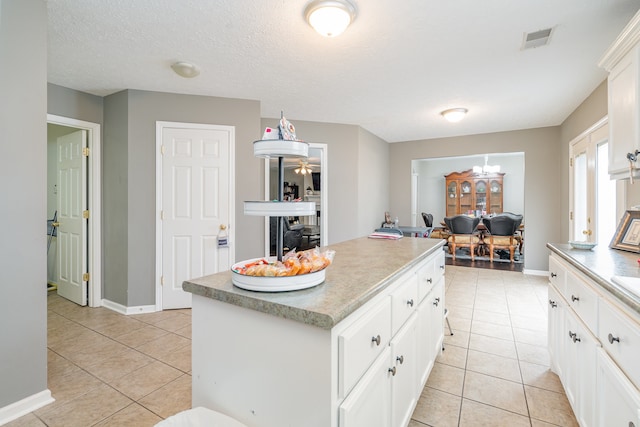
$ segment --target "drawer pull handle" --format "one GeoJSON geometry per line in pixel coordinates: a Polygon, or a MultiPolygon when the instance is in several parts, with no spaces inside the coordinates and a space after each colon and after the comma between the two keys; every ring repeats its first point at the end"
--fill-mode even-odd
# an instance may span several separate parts
{"type": "Polygon", "coordinates": [[[410,305],[408,306],[413,307],[414,303],[414,301],[415,300],[411,299],[407,301],[407,305],[410,305]]]}
{"type": "Polygon", "coordinates": [[[404,359],[403,355],[401,355],[397,357],[396,360],[397,361],[401,364],[403,364],[404,360],[404,359]]]}
{"type": "Polygon", "coordinates": [[[438,297],[436,298],[435,299],[433,303],[433,305],[437,307],[440,301],[440,298],[438,297]]]}
{"type": "Polygon", "coordinates": [[[577,297],[572,294],[571,297],[572,302],[578,301],[580,300],[579,297],[577,297]]]}
{"type": "Polygon", "coordinates": [[[551,273],[551,278],[553,278],[557,277],[557,274],[552,272],[551,273]]]}
{"type": "Polygon", "coordinates": [[[576,334],[573,334],[573,335],[572,339],[574,343],[579,342],[581,342],[581,340],[582,339],[578,338],[576,334]]]}
{"type": "Polygon", "coordinates": [[[376,335],[378,336],[372,337],[371,341],[376,343],[377,346],[379,346],[381,342],[381,338],[380,335],[376,335]]]}
{"type": "Polygon", "coordinates": [[[610,332],[608,335],[608,340],[610,344],[613,344],[615,342],[620,342],[620,338],[618,337],[614,337],[610,332]]]}
{"type": "Polygon", "coordinates": [[[552,308],[556,308],[557,307],[557,303],[554,301],[550,299],[549,298],[549,303],[552,308]]]}
{"type": "Polygon", "coordinates": [[[395,366],[393,367],[388,369],[388,373],[389,371],[394,377],[396,374],[396,368],[395,366]]]}
{"type": "Polygon", "coordinates": [[[444,270],[445,269],[445,265],[440,265],[440,267],[439,265],[440,269],[444,270]]]}
{"type": "Polygon", "coordinates": [[[572,339],[576,339],[574,338],[578,335],[576,333],[572,333],[569,329],[569,338],[572,339]]]}
{"type": "Polygon", "coordinates": [[[432,282],[432,278],[430,278],[426,279],[427,282],[431,284],[432,282]]]}

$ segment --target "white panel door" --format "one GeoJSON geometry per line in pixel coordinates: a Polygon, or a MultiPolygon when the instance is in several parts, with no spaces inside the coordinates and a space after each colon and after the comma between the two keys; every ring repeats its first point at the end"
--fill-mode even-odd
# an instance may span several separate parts
{"type": "Polygon", "coordinates": [[[218,246],[218,236],[226,235],[230,219],[230,150],[232,134],[228,129],[194,129],[163,127],[162,135],[162,309],[191,307],[191,294],[182,290],[182,281],[215,273],[229,268],[231,261],[229,248],[218,246]]]}
{"type": "Polygon", "coordinates": [[[57,291],[59,295],[83,306],[87,304],[87,281],[83,281],[83,275],[86,271],[87,261],[87,220],[82,217],[87,205],[86,171],[86,162],[82,152],[87,143],[86,131],[82,130],[61,137],[57,139],[58,191],[57,201],[58,207],[58,221],[57,240],[58,266],[57,291]]]}

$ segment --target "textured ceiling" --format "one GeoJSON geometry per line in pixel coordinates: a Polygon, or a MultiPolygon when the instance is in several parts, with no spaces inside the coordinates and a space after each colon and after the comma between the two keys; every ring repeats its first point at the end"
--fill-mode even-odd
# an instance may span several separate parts
{"type": "Polygon", "coordinates": [[[302,18],[307,0],[48,0],[48,79],[51,83],[102,96],[126,89],[181,93],[260,100],[262,117],[279,117],[281,110],[290,119],[359,125],[388,142],[393,142],[559,125],[607,76],[596,63],[640,6],[640,0],[353,0],[359,12],[354,23],[338,38],[324,38],[315,33],[302,18]],[[549,45],[527,50],[520,50],[525,33],[554,27],[549,45]],[[201,68],[201,75],[190,80],[177,76],[169,66],[176,61],[191,61],[201,68]],[[458,124],[447,123],[439,114],[443,109],[461,106],[470,109],[467,118],[458,124]]]}

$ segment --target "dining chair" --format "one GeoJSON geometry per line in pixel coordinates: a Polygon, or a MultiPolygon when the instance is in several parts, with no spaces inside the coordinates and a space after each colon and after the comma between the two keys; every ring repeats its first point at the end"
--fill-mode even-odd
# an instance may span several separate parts
{"type": "Polygon", "coordinates": [[[515,250],[519,245],[518,237],[516,234],[522,221],[522,215],[510,214],[499,214],[495,216],[483,219],[483,222],[487,229],[487,233],[484,237],[484,243],[489,246],[490,260],[493,263],[494,250],[499,249],[509,250],[510,258],[510,262],[514,262],[514,254],[515,250]]]}
{"type": "Polygon", "coordinates": [[[448,238],[448,243],[452,257],[455,261],[455,252],[457,247],[468,247],[469,249],[471,260],[474,260],[475,251],[481,240],[477,228],[480,221],[480,217],[472,217],[465,215],[458,215],[451,217],[445,217],[444,220],[450,234],[448,238]]]}

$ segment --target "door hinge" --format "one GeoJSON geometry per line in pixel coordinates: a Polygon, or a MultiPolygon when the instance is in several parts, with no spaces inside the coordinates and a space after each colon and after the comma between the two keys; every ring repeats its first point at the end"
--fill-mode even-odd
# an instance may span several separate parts
{"type": "Polygon", "coordinates": [[[160,151],[161,155],[164,155],[165,151],[165,146],[163,145],[160,146],[160,151]]]}
{"type": "Polygon", "coordinates": [[[82,218],[84,219],[88,219],[90,215],[89,212],[89,210],[83,210],[82,214],[82,218]]]}
{"type": "Polygon", "coordinates": [[[88,282],[90,279],[90,274],[88,273],[83,273],[82,278],[83,281],[88,282]]]}
{"type": "Polygon", "coordinates": [[[90,152],[90,149],[87,147],[83,147],[82,151],[82,155],[85,157],[88,157],[90,152]]]}
{"type": "Polygon", "coordinates": [[[164,276],[161,276],[160,279],[160,285],[163,286],[164,286],[164,276]]]}
{"type": "Polygon", "coordinates": [[[570,220],[573,220],[573,212],[570,212],[570,220]]]}
{"type": "Polygon", "coordinates": [[[163,220],[164,218],[164,214],[163,212],[165,211],[161,210],[160,213],[160,219],[163,220]]]}

